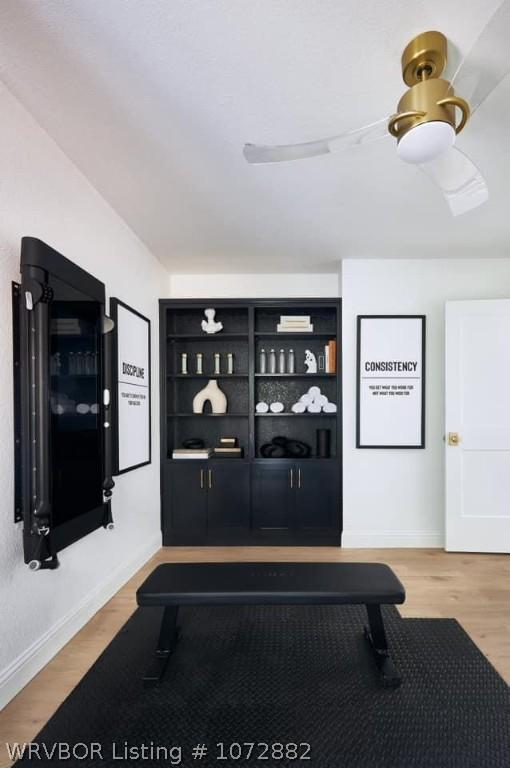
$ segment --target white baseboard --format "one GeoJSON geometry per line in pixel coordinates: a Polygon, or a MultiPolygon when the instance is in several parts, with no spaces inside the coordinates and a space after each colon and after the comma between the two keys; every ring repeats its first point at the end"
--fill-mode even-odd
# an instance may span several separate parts
{"type": "Polygon", "coordinates": [[[28,683],[97,612],[161,547],[161,534],[159,533],[138,552],[128,564],[125,563],[113,572],[108,579],[87,596],[4,669],[0,673],[0,711],[28,683]]]}
{"type": "Polygon", "coordinates": [[[342,547],[348,548],[444,548],[444,537],[443,533],[426,531],[395,531],[391,532],[385,531],[344,531],[342,535],[342,547]]]}

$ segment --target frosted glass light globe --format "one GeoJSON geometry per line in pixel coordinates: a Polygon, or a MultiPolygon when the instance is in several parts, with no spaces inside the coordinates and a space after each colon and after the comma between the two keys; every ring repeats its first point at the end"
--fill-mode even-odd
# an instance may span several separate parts
{"type": "Polygon", "coordinates": [[[430,161],[450,147],[454,144],[456,136],[455,131],[451,125],[444,121],[432,121],[420,124],[409,131],[399,140],[397,147],[397,151],[400,158],[406,162],[416,164],[424,163],[430,161]]]}

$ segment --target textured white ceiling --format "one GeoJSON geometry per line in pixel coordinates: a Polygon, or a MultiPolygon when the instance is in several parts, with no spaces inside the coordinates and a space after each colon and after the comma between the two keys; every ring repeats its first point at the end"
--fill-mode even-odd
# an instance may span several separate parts
{"type": "Polygon", "coordinates": [[[449,73],[474,41],[500,0],[215,0],[2,0],[0,7],[0,77],[146,244],[174,272],[208,272],[329,271],[342,257],[372,257],[504,255],[509,246],[510,88],[507,81],[481,108],[458,143],[482,169],[490,185],[490,203],[461,218],[452,219],[442,199],[417,169],[398,161],[391,139],[349,152],[278,166],[247,166],[241,154],[243,142],[278,143],[309,140],[347,130],[391,113],[405,88],[400,73],[400,54],[407,41],[418,32],[437,27],[451,40],[449,73]]]}

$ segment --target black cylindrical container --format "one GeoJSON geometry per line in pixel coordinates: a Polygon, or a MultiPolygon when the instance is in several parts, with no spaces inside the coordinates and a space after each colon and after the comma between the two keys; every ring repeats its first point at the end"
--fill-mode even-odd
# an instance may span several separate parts
{"type": "Polygon", "coordinates": [[[331,454],[331,431],[328,429],[317,429],[316,434],[316,454],[318,458],[330,458],[331,454]]]}

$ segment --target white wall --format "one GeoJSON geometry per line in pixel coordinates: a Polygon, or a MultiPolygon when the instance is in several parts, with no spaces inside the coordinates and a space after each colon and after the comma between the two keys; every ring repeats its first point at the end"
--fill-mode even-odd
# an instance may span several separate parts
{"type": "Polygon", "coordinates": [[[444,479],[443,462],[444,364],[444,304],[447,299],[510,298],[510,259],[432,259],[428,260],[346,260],[342,268],[343,321],[344,469],[344,545],[349,546],[443,546],[444,513],[443,494],[444,479]],[[355,448],[356,372],[356,315],[379,314],[423,314],[427,315],[426,380],[426,450],[364,450],[355,448]]]}
{"type": "Polygon", "coordinates": [[[170,298],[260,298],[291,297],[295,298],[308,297],[332,297],[340,295],[340,272],[330,274],[207,274],[199,275],[173,274],[169,280],[170,298]]]}
{"type": "Polygon", "coordinates": [[[80,627],[160,545],[159,516],[157,297],[166,293],[168,274],[10,93],[0,86],[0,258],[1,280],[0,323],[0,487],[1,491],[0,584],[0,708],[80,627]],[[31,573],[23,563],[21,530],[12,523],[13,508],[11,281],[19,279],[19,252],[21,235],[36,235],[106,283],[108,294],[117,296],[151,318],[153,351],[153,464],[117,479],[113,498],[114,532],[97,531],[62,552],[60,570],[31,573]]]}

